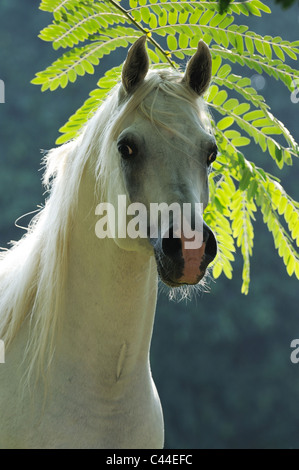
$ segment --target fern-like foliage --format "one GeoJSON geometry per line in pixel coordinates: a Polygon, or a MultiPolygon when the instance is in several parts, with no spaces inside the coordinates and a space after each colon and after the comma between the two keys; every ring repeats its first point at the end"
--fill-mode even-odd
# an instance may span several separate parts
{"type": "MultiPolygon", "coordinates": [[[[271,13],[270,8],[259,0],[237,0],[229,2],[225,13],[220,14],[218,1],[154,0],[42,0],[39,8],[53,14],[52,23],[40,32],[40,39],[51,42],[55,50],[63,49],[62,55],[44,71],[38,72],[32,82],[41,85],[43,91],[64,87],[86,73],[92,74],[103,58],[119,47],[127,47],[142,35],[147,34],[149,55],[153,66],[168,65],[177,68],[195,52],[199,39],[203,39],[210,47],[213,59],[213,83],[205,96],[214,117],[213,124],[220,154],[210,178],[211,200],[205,216],[206,221],[216,233],[219,244],[219,253],[213,265],[213,274],[216,279],[223,271],[228,278],[232,277],[234,253],[238,247],[243,255],[243,275],[242,292],[248,294],[250,278],[250,259],[253,249],[255,211],[259,208],[263,215],[264,221],[273,236],[275,246],[286,267],[288,274],[299,276],[299,203],[295,201],[285,192],[278,179],[257,166],[246,158],[245,147],[253,141],[275,161],[280,170],[284,164],[292,165],[294,157],[299,157],[299,146],[284,125],[273,115],[264,99],[252,86],[249,77],[237,75],[232,71],[235,63],[260,73],[264,73],[280,81],[292,91],[295,81],[299,76],[299,71],[286,63],[286,58],[296,61],[299,50],[299,41],[293,42],[284,41],[281,37],[262,36],[248,30],[247,26],[235,24],[235,16],[252,14],[258,17],[271,13]]],[[[97,83],[97,88],[90,92],[90,96],[60,130],[62,134],[56,142],[61,143],[74,138],[110,90],[120,80],[121,64],[106,73],[97,83]]]]}

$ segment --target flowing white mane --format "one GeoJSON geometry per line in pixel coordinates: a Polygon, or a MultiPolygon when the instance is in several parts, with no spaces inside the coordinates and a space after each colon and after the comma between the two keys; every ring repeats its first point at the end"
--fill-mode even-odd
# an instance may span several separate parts
{"type": "Polygon", "coordinates": [[[49,196],[44,207],[32,221],[27,232],[20,241],[16,242],[11,249],[0,253],[0,337],[8,348],[24,320],[28,320],[30,325],[27,351],[30,355],[30,374],[36,368],[39,374],[50,363],[55,347],[55,336],[60,320],[59,315],[64,298],[64,289],[68,265],[68,246],[73,220],[76,212],[80,182],[88,161],[92,162],[95,173],[95,191],[99,191],[103,197],[112,171],[110,154],[116,150],[115,139],[122,125],[129,114],[137,110],[159,127],[164,125],[167,112],[158,115],[155,111],[155,101],[152,96],[157,97],[156,90],[181,100],[182,106],[184,102],[197,103],[194,107],[206,127],[209,121],[205,105],[199,97],[196,101],[193,93],[180,83],[181,75],[167,69],[149,73],[144,82],[129,99],[124,101],[119,106],[120,86],[116,87],[90,120],[77,138],[70,142],[49,151],[45,159],[45,170],[43,182],[49,191],[49,196]]]}

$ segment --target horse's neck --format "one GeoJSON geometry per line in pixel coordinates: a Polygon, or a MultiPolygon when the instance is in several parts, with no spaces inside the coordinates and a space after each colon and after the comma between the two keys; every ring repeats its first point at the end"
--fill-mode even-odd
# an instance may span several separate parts
{"type": "Polygon", "coordinates": [[[87,182],[85,176],[82,181],[79,197],[79,207],[75,219],[69,246],[69,264],[67,278],[64,319],[61,333],[60,350],[67,367],[72,363],[77,371],[84,371],[85,377],[97,375],[105,378],[108,385],[133,373],[136,368],[147,363],[156,304],[157,286],[156,270],[153,257],[134,252],[125,251],[119,248],[113,239],[98,239],[95,233],[95,201],[93,193],[88,189],[94,186],[87,182]]]}

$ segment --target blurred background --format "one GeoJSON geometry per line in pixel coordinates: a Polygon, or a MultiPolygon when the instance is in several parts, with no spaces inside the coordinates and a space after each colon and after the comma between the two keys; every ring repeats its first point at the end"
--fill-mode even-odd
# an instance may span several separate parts
{"type": "MultiPolygon", "coordinates": [[[[233,280],[229,281],[224,276],[210,283],[210,292],[202,294],[192,301],[177,303],[169,300],[165,291],[159,295],[151,354],[152,370],[164,411],[166,434],[165,448],[299,448],[299,364],[293,364],[290,359],[292,339],[299,338],[299,285],[296,279],[287,275],[282,261],[276,253],[271,235],[263,225],[261,215],[257,214],[255,228],[255,244],[251,267],[251,284],[249,296],[240,294],[242,261],[240,253],[236,253],[233,280]]],[[[11,239],[19,239],[24,232],[13,224],[18,217],[35,209],[43,200],[40,166],[41,156],[40,149],[52,149],[59,134],[58,130],[87,97],[105,71],[123,60],[126,54],[124,50],[117,51],[98,65],[96,76],[85,76],[63,90],[41,93],[39,87],[30,84],[31,79],[60,55],[60,51],[53,51],[51,45],[38,40],[38,32],[51,21],[51,15],[38,10],[39,0],[0,0],[0,78],[5,82],[5,103],[0,105],[0,246],[5,247],[11,239]]],[[[299,138],[299,105],[291,102],[290,93],[282,84],[265,76],[258,76],[247,68],[243,73],[252,78],[252,83],[265,97],[273,112],[289,129],[298,142],[299,138]]],[[[299,11],[298,2],[286,11],[270,1],[266,1],[274,13],[261,18],[242,16],[237,20],[259,34],[277,36],[293,41],[299,39],[299,11]]],[[[270,158],[253,145],[245,150],[246,157],[281,178],[282,184],[292,197],[299,201],[299,163],[280,172],[270,158]]],[[[26,217],[19,224],[27,225],[31,217],[26,217]]]]}

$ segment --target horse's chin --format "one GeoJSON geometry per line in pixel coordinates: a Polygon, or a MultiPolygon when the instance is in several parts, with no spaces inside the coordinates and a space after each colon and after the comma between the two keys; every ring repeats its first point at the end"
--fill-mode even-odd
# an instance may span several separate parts
{"type": "Polygon", "coordinates": [[[205,273],[201,274],[195,279],[197,280],[193,280],[181,282],[179,280],[175,281],[168,277],[169,278],[162,277],[160,274],[160,277],[163,283],[169,287],[174,288],[176,288],[184,286],[188,286],[197,285],[203,278],[205,274],[205,273]]]}
{"type": "Polygon", "coordinates": [[[200,272],[195,278],[191,279],[185,279],[181,274],[180,269],[176,269],[170,270],[169,267],[166,271],[162,263],[156,258],[157,268],[158,274],[162,282],[167,286],[171,288],[179,288],[184,286],[188,286],[197,285],[203,278],[205,274],[206,269],[200,271],[200,272]],[[180,273],[179,276],[175,273],[180,273]]]}

